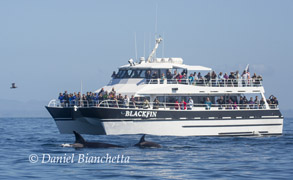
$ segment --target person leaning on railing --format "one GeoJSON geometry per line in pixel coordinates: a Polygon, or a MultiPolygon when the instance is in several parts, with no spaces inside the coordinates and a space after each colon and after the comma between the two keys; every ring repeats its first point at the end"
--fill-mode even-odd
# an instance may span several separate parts
{"type": "Polygon", "coordinates": [[[147,98],[145,98],[143,104],[143,109],[147,109],[150,108],[149,101],[148,102],[147,98]]]}
{"type": "Polygon", "coordinates": [[[223,96],[221,96],[217,101],[217,102],[219,105],[219,109],[223,109],[225,102],[223,96]]]}
{"type": "Polygon", "coordinates": [[[153,109],[159,109],[160,102],[159,101],[156,97],[153,103],[153,109]]]}
{"type": "Polygon", "coordinates": [[[186,109],[191,110],[192,110],[194,102],[192,98],[190,97],[189,96],[188,104],[188,108],[186,109]]]}
{"type": "Polygon", "coordinates": [[[212,105],[212,103],[209,98],[210,97],[207,97],[205,103],[204,103],[206,106],[206,110],[210,110],[212,105]]]}

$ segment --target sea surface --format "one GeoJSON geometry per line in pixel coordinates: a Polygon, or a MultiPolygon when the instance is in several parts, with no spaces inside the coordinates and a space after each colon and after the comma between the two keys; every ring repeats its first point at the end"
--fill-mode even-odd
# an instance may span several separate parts
{"type": "Polygon", "coordinates": [[[125,146],[125,148],[101,149],[88,149],[90,148],[77,149],[70,147],[63,147],[62,144],[68,144],[73,143],[75,139],[73,134],[64,135],[59,134],[58,130],[52,118],[0,118],[0,179],[109,179],[201,179],[293,179],[293,118],[285,118],[283,136],[273,137],[187,137],[165,136],[155,136],[147,135],[146,140],[156,142],[164,146],[159,149],[143,149],[132,146],[139,141],[141,135],[102,136],[84,135],[84,138],[89,141],[97,141],[110,143],[125,146]]]}

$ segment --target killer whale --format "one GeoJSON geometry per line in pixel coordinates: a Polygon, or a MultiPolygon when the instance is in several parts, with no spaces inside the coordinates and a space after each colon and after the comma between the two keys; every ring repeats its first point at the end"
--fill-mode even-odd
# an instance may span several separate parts
{"type": "Polygon", "coordinates": [[[134,145],[142,148],[161,148],[161,145],[158,144],[154,142],[146,141],[145,140],[145,133],[141,138],[139,142],[136,144],[134,145]]]}
{"type": "Polygon", "coordinates": [[[75,142],[76,143],[72,144],[72,147],[79,148],[120,148],[124,146],[122,146],[112,144],[97,142],[89,142],[85,141],[85,140],[80,134],[75,131],[73,131],[73,132],[75,136],[75,142]]]}

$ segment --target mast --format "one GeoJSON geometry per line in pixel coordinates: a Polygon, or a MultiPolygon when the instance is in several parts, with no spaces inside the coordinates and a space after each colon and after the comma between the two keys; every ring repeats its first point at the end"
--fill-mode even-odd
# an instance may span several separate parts
{"type": "Polygon", "coordinates": [[[153,58],[154,54],[155,54],[158,47],[160,43],[163,39],[160,37],[156,39],[156,43],[154,48],[150,54],[147,60],[148,63],[150,63],[153,58]]]}

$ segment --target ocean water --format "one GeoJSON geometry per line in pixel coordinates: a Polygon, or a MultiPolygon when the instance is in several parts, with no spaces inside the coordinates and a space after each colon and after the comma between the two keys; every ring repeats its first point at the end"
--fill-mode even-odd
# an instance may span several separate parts
{"type": "Polygon", "coordinates": [[[125,146],[125,148],[101,149],[88,149],[90,148],[77,149],[69,147],[62,147],[61,144],[74,142],[74,135],[60,135],[52,118],[0,118],[0,132],[1,136],[0,141],[1,146],[0,151],[0,179],[75,179],[172,179],[263,179],[293,179],[293,118],[285,118],[284,123],[284,132],[283,136],[273,137],[196,137],[146,136],[146,139],[161,144],[163,147],[159,149],[143,149],[132,146],[139,141],[141,135],[102,136],[84,135],[84,138],[89,141],[98,141],[116,144],[125,146]],[[67,160],[62,161],[62,158],[67,160]]]}

